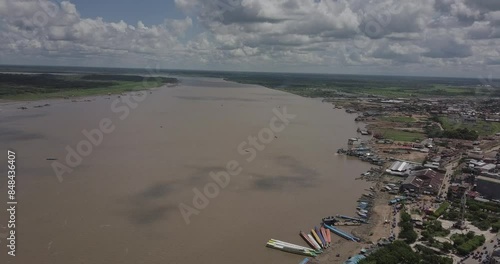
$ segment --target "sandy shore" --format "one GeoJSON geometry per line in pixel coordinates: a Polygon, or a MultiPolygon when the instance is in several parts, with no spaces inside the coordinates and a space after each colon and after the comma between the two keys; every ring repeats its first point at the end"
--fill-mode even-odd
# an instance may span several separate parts
{"type": "MultiPolygon", "coordinates": [[[[15,149],[18,154],[19,231],[20,255],[8,263],[146,263],[297,263],[304,258],[265,248],[267,239],[274,238],[305,245],[297,232],[309,230],[324,216],[338,214],[355,215],[356,199],[372,184],[354,179],[372,166],[355,159],[335,154],[336,150],[346,145],[346,139],[355,135],[357,127],[349,114],[332,108],[331,104],[257,86],[237,84],[206,78],[185,78],[180,86],[156,90],[129,112],[124,120],[119,119],[125,112],[114,113],[111,106],[117,97],[95,97],[76,103],[66,100],[48,100],[49,107],[33,108],[38,102],[29,104],[26,110],[17,109],[27,102],[0,104],[0,143],[2,149],[15,149]],[[104,118],[110,119],[115,127],[72,172],[64,175],[61,183],[55,175],[49,157],[64,161],[69,147],[75,148],[85,138],[81,131],[96,129],[104,118]],[[181,203],[193,206],[194,189],[201,190],[213,181],[211,174],[224,170],[231,160],[239,162],[242,169],[218,195],[210,199],[209,205],[191,217],[188,226],[179,209],[181,203]],[[296,117],[248,163],[251,150],[238,151],[238,146],[270,125],[276,111],[285,109],[296,117]]],[[[339,248],[332,251],[342,255],[342,262],[357,247],[357,243],[339,243],[339,248]]],[[[6,220],[2,214],[0,221],[3,227],[6,220]]],[[[3,185],[0,193],[7,193],[3,185]]]]}

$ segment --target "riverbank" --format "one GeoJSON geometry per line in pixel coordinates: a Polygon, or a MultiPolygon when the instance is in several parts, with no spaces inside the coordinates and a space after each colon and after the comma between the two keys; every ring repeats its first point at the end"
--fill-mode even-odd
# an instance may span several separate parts
{"type": "MultiPolygon", "coordinates": [[[[17,257],[15,263],[67,263],[79,258],[90,263],[118,262],[128,264],[141,262],[156,263],[162,262],[192,264],[202,261],[209,263],[299,263],[302,257],[266,248],[265,243],[271,238],[305,245],[297,232],[309,230],[325,216],[335,214],[355,215],[356,200],[371,184],[354,180],[371,166],[355,159],[335,156],[335,152],[358,127],[349,115],[315,99],[309,99],[257,86],[236,84],[213,79],[183,78],[178,86],[167,89],[155,89],[152,95],[128,108],[128,114],[112,112],[112,103],[122,97],[97,96],[79,99],[77,103],[62,99],[48,100],[50,107],[34,108],[45,101],[30,102],[26,110],[17,109],[26,102],[6,103],[0,116],[0,142],[5,149],[13,148],[19,156],[19,198],[23,203],[23,215],[17,220],[22,229],[18,237],[26,251],[17,257]],[[243,168],[199,214],[191,216],[188,226],[178,208],[181,203],[192,206],[195,188],[203,192],[205,185],[212,182],[211,173],[222,171],[231,160],[237,161],[243,168]],[[65,163],[68,147],[74,149],[86,138],[82,131],[94,131],[105,117],[116,127],[111,134],[105,134],[99,145],[93,146],[92,153],[82,158],[81,164],[62,176],[62,183],[55,175],[49,157],[65,163]],[[238,151],[238,146],[268,127],[276,112],[297,116],[260,151],[248,144],[243,148],[255,150],[256,157],[247,162],[252,152],[238,151]]],[[[0,187],[0,192],[6,192],[5,187],[0,187]]],[[[282,122],[275,122],[281,128],[282,122]]]]}
{"type": "Polygon", "coordinates": [[[173,86],[178,84],[178,79],[174,78],[158,77],[150,77],[130,75],[114,75],[92,74],[83,75],[79,74],[66,74],[62,75],[52,74],[10,74],[0,73],[0,100],[15,101],[33,101],[47,99],[55,99],[59,98],[72,99],[80,97],[103,95],[108,95],[145,90],[165,85],[173,86]]]}

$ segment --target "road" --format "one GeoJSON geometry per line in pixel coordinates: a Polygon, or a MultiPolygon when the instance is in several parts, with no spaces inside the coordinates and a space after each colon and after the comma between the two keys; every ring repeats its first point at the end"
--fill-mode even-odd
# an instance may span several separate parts
{"type": "Polygon", "coordinates": [[[438,197],[446,198],[447,196],[447,194],[450,183],[451,175],[452,177],[454,170],[452,169],[458,165],[456,164],[458,163],[454,162],[446,166],[446,170],[445,177],[443,181],[443,186],[442,184],[441,188],[438,193],[438,197]]]}

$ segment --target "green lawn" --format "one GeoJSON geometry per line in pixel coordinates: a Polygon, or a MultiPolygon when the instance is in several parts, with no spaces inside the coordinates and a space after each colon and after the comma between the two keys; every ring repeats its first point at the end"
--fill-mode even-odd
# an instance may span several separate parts
{"type": "Polygon", "coordinates": [[[416,121],[414,118],[405,116],[391,116],[389,117],[382,117],[381,120],[391,122],[395,122],[408,123],[416,121]]]}
{"type": "Polygon", "coordinates": [[[416,132],[411,132],[400,130],[393,129],[389,128],[383,128],[379,129],[376,129],[376,133],[380,134],[381,135],[385,138],[387,139],[391,139],[395,141],[405,141],[414,142],[417,140],[421,140],[424,138],[424,134],[416,132]]]}
{"type": "Polygon", "coordinates": [[[439,117],[440,121],[442,125],[445,130],[452,130],[462,128],[466,128],[470,130],[476,130],[479,135],[483,136],[492,135],[496,133],[500,132],[500,122],[487,122],[483,120],[479,120],[473,123],[464,123],[459,120],[455,120],[447,117],[439,117]]]}
{"type": "Polygon", "coordinates": [[[115,94],[119,94],[125,92],[138,91],[162,86],[164,82],[151,80],[146,83],[140,82],[131,82],[123,81],[119,82],[115,85],[107,87],[99,87],[88,89],[73,89],[60,91],[56,92],[46,93],[28,93],[13,95],[9,95],[2,97],[2,99],[13,100],[36,100],[56,98],[73,97],[80,97],[98,95],[115,94]]]}

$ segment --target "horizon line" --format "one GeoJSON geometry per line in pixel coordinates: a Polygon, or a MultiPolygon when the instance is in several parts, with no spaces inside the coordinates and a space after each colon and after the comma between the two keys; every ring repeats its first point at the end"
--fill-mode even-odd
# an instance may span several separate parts
{"type": "MultiPolygon", "coordinates": [[[[301,72],[259,71],[237,70],[217,70],[195,69],[178,68],[178,69],[165,68],[161,68],[157,71],[179,71],[204,72],[227,73],[243,73],[266,74],[289,74],[312,75],[328,75],[335,76],[333,75],[344,76],[363,76],[386,77],[406,77],[429,78],[437,78],[460,79],[480,79],[480,77],[464,77],[448,76],[426,75],[409,75],[395,74],[391,75],[385,74],[380,74],[372,73],[374,74],[351,73],[331,73],[319,72],[315,73],[311,72],[301,72]]],[[[110,69],[133,70],[147,70],[147,68],[125,67],[96,66],[79,66],[57,65],[26,65],[4,64],[0,64],[0,68],[5,67],[38,67],[55,68],[59,67],[72,68],[95,69],[110,69]]],[[[500,79],[494,78],[491,80],[500,80],[500,79]]]]}

